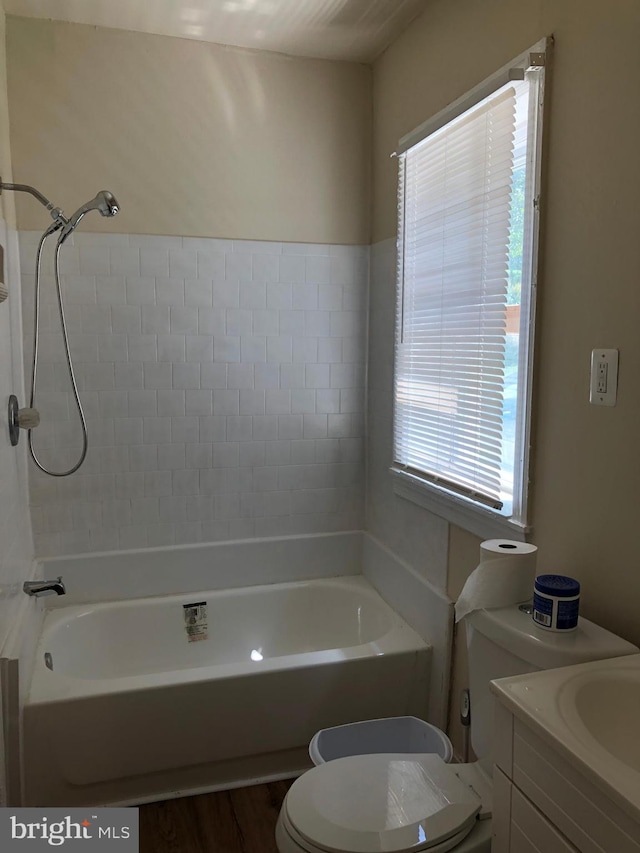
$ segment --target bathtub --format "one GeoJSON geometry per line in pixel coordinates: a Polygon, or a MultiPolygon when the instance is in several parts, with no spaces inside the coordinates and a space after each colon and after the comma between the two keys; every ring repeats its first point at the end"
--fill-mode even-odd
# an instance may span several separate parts
{"type": "Polygon", "coordinates": [[[427,707],[431,648],[375,592],[362,575],[56,608],[46,616],[24,714],[23,729],[26,806],[125,805],[298,775],[308,767],[307,745],[315,730],[359,719],[405,714],[424,716],[427,707]]]}

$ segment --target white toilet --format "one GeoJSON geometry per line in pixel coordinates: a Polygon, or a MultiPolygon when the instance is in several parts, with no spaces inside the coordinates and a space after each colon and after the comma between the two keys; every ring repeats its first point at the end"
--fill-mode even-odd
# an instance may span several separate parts
{"type": "Polygon", "coordinates": [[[516,605],[500,609],[474,612],[466,618],[471,700],[471,743],[479,760],[468,764],[446,764],[435,754],[392,754],[358,755],[327,762],[309,771],[294,782],[283,803],[275,832],[279,853],[415,853],[428,850],[432,853],[489,853],[491,845],[492,775],[491,744],[494,706],[488,683],[493,679],[639,652],[638,648],[583,618],[575,631],[564,634],[548,632],[535,626],[530,616],[516,605]]]}

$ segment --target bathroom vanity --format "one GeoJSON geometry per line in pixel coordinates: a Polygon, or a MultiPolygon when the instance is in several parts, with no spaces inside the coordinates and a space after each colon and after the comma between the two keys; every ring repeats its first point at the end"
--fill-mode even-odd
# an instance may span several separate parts
{"type": "Polygon", "coordinates": [[[496,697],[493,835],[492,853],[638,853],[640,849],[640,744],[636,729],[640,710],[640,654],[492,681],[492,690],[496,697]]]}

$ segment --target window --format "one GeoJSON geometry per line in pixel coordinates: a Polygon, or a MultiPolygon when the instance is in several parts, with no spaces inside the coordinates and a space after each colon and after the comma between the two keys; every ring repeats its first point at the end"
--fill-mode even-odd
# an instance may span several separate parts
{"type": "Polygon", "coordinates": [[[397,491],[404,496],[437,501],[441,514],[481,535],[526,530],[530,394],[533,341],[542,102],[545,48],[543,42],[401,141],[399,161],[398,300],[396,337],[393,470],[398,477],[397,491]]]}

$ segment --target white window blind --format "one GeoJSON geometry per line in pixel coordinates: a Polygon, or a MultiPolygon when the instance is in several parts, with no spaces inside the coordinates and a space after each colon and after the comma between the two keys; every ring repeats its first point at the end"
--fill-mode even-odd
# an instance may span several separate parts
{"type": "MultiPolygon", "coordinates": [[[[395,373],[394,466],[494,510],[512,512],[514,471],[522,451],[505,428],[505,401],[507,394],[507,330],[509,273],[514,251],[514,219],[519,219],[520,242],[530,254],[534,180],[531,110],[528,81],[511,82],[400,155],[398,276],[399,294],[395,373]],[[514,178],[519,164],[527,174],[517,183],[514,178]],[[515,192],[528,212],[518,215],[515,192]]],[[[515,353],[518,417],[521,422],[528,381],[527,330],[523,329],[515,353]]]]}

